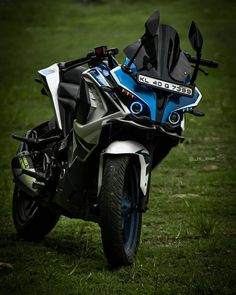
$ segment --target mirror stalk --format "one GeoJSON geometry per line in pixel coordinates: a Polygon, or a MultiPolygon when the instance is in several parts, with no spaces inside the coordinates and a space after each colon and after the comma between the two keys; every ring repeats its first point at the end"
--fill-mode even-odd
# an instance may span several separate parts
{"type": "Polygon", "coordinates": [[[131,65],[134,61],[142,47],[143,45],[142,40],[141,38],[141,43],[134,55],[130,60],[127,66],[130,67],[131,65]]]}
{"type": "Polygon", "coordinates": [[[194,83],[196,80],[198,73],[200,64],[201,56],[201,52],[198,51],[197,53],[197,57],[196,64],[194,70],[193,75],[191,79],[191,84],[195,84],[194,83]]]}

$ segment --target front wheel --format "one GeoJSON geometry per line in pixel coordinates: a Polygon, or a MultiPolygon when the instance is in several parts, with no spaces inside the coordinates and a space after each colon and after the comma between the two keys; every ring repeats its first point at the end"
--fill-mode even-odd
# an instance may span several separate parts
{"type": "Polygon", "coordinates": [[[137,211],[139,196],[138,170],[130,155],[114,155],[107,158],[105,163],[101,193],[100,204],[101,220],[100,224],[101,228],[103,247],[108,263],[113,266],[129,265],[133,262],[139,243],[141,230],[142,218],[142,214],[137,211]]]}

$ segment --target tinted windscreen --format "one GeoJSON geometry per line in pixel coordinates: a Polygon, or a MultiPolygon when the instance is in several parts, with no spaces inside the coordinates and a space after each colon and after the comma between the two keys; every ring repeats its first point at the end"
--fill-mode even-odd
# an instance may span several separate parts
{"type": "MultiPolygon", "coordinates": [[[[175,29],[167,25],[159,25],[155,36],[151,36],[146,34],[142,40],[143,45],[136,56],[134,63],[137,68],[138,73],[142,75],[148,76],[154,78],[172,82],[183,82],[188,74],[192,73],[192,67],[183,53],[180,48],[179,36],[175,29]]],[[[126,56],[131,59],[134,56],[141,44],[141,41],[137,41],[123,49],[126,56]]]]}

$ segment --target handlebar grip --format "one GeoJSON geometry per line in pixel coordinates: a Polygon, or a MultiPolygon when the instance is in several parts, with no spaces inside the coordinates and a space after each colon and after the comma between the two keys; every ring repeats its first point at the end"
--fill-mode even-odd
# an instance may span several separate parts
{"type": "Polygon", "coordinates": [[[201,59],[200,61],[200,65],[206,66],[214,68],[217,68],[218,67],[218,63],[216,61],[204,59],[201,59]]]}
{"type": "MultiPolygon", "coordinates": [[[[218,67],[218,63],[215,61],[204,59],[200,59],[200,65],[201,65],[209,67],[216,68],[218,67]]],[[[190,54],[186,54],[186,56],[189,61],[190,62],[195,63],[197,62],[197,58],[195,57],[190,56],[190,54]]]]}
{"type": "Polygon", "coordinates": [[[88,60],[88,58],[86,57],[82,58],[79,59],[73,60],[63,63],[61,63],[62,67],[63,68],[65,69],[80,65],[81,65],[87,62],[88,60]]]}
{"type": "Polygon", "coordinates": [[[108,50],[107,48],[107,53],[110,54],[112,54],[114,56],[118,54],[119,53],[119,49],[117,48],[109,48],[108,50]]]}

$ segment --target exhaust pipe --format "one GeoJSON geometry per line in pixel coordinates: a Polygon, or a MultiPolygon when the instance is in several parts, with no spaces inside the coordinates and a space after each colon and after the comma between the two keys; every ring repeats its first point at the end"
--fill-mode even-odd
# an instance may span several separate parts
{"type": "Polygon", "coordinates": [[[12,163],[12,169],[14,178],[14,182],[24,191],[29,195],[33,197],[35,197],[39,195],[38,189],[34,188],[34,183],[37,182],[35,177],[31,176],[35,174],[36,173],[30,153],[27,151],[21,151],[13,158],[12,163]]]}

